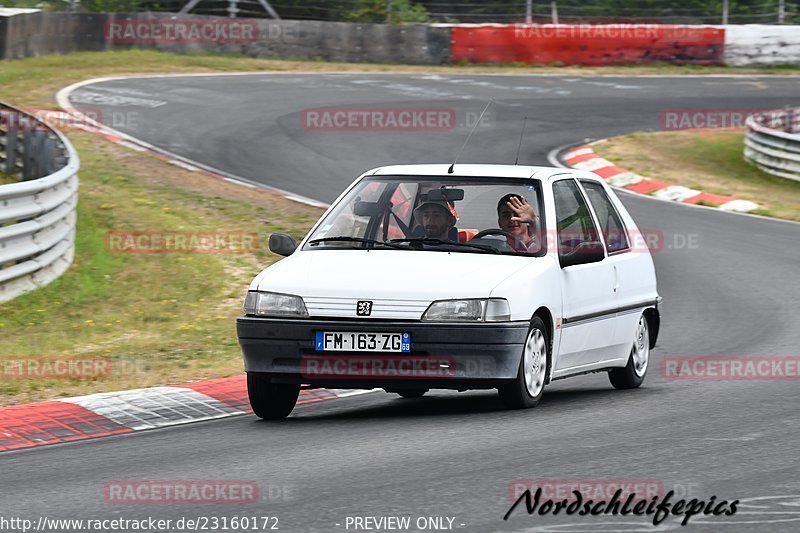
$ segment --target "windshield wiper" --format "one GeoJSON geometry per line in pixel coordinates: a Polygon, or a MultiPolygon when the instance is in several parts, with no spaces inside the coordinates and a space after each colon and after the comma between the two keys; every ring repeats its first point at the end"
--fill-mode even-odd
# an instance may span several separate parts
{"type": "Polygon", "coordinates": [[[353,242],[362,243],[374,246],[379,245],[399,249],[408,249],[405,247],[397,245],[390,242],[387,242],[370,239],[366,239],[358,237],[346,236],[335,236],[333,237],[328,237],[315,239],[308,241],[307,245],[314,246],[326,242],[353,242]]]}
{"type": "Polygon", "coordinates": [[[490,246],[486,246],[480,245],[446,240],[435,238],[403,238],[401,239],[392,239],[388,242],[395,243],[410,243],[433,244],[438,244],[468,247],[492,253],[500,254],[503,253],[499,250],[490,246]]]}

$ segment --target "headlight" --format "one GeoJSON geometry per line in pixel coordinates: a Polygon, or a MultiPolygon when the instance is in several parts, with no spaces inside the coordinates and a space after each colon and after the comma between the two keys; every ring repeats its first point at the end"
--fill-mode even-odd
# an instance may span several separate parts
{"type": "Polygon", "coordinates": [[[442,300],[433,302],[422,316],[422,320],[431,321],[486,322],[506,321],[510,320],[510,310],[507,300],[498,298],[478,299],[442,300]]]}
{"type": "Polygon", "coordinates": [[[308,317],[308,313],[303,300],[300,296],[268,292],[253,291],[249,291],[244,302],[244,312],[246,315],[265,316],[279,316],[302,317],[308,317]]]}

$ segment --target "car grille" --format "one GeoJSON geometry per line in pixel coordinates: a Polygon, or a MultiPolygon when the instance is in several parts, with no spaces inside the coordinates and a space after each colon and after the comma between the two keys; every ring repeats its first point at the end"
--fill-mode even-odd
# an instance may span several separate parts
{"type": "Polygon", "coordinates": [[[323,297],[304,297],[304,301],[310,317],[343,317],[363,319],[372,319],[419,320],[429,305],[430,301],[420,300],[374,299],[370,316],[363,317],[356,314],[357,302],[367,299],[323,297]]]}

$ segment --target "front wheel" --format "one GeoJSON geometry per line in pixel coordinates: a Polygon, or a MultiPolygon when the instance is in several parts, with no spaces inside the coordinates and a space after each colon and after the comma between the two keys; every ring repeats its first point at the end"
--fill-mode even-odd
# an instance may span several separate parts
{"type": "Polygon", "coordinates": [[[300,384],[281,384],[271,383],[266,375],[255,373],[247,373],[248,397],[254,414],[263,419],[270,420],[284,419],[291,413],[295,406],[299,395],[300,384]]]}
{"type": "Polygon", "coordinates": [[[649,338],[649,330],[647,319],[642,315],[637,326],[634,339],[633,344],[627,365],[623,368],[617,368],[609,371],[609,379],[613,387],[619,389],[630,389],[639,387],[644,380],[649,362],[650,343],[649,338]]]}
{"type": "Polygon", "coordinates": [[[548,358],[548,348],[549,344],[544,323],[539,317],[534,317],[532,321],[524,347],[517,376],[514,382],[501,386],[498,390],[501,401],[510,409],[518,409],[535,407],[540,401],[543,395],[546,377],[548,358]]]}

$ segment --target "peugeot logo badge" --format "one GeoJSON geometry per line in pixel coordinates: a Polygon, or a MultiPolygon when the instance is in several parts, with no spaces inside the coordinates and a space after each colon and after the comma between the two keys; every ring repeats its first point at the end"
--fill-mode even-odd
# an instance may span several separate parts
{"type": "Polygon", "coordinates": [[[370,316],[373,304],[373,301],[358,301],[356,310],[357,316],[370,316]]]}

